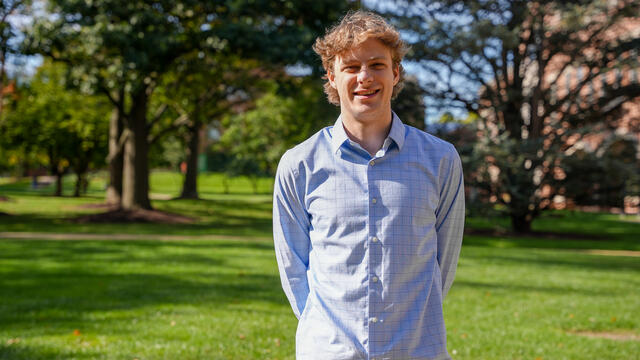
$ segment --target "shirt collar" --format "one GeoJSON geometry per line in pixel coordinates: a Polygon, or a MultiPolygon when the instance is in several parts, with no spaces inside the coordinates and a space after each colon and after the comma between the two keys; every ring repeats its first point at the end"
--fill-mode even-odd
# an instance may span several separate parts
{"type": "Polygon", "coordinates": [[[390,131],[389,136],[397,145],[399,150],[401,150],[404,144],[405,138],[405,126],[396,114],[392,111],[392,123],[390,131]]]}
{"type": "MultiPolygon", "coordinates": [[[[397,145],[399,150],[402,150],[405,138],[405,127],[397,115],[392,111],[392,123],[390,131],[388,137],[392,139],[397,145]]],[[[337,152],[344,142],[348,140],[348,136],[345,130],[340,116],[335,123],[332,129],[331,133],[332,137],[331,142],[331,146],[333,153],[337,152]]]]}
{"type": "Polygon", "coordinates": [[[339,116],[332,129],[331,134],[332,136],[331,140],[331,144],[332,152],[335,154],[344,142],[348,140],[348,137],[342,123],[341,116],[339,116]]]}

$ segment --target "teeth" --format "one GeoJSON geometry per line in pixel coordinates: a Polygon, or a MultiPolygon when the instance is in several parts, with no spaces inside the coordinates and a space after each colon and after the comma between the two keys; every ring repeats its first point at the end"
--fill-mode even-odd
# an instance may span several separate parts
{"type": "Polygon", "coordinates": [[[375,90],[370,90],[372,91],[367,91],[357,92],[358,95],[370,95],[375,93],[377,91],[375,90]]]}

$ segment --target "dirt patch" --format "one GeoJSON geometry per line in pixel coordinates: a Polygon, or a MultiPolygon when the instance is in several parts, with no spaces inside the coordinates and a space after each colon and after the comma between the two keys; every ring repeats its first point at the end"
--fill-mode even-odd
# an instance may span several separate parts
{"type": "MultiPolygon", "coordinates": [[[[132,210],[115,209],[106,204],[106,206],[109,210],[103,213],[84,215],[71,219],[72,222],[79,223],[152,223],[175,224],[189,224],[195,222],[195,219],[183,215],[160,211],[158,210],[142,210],[144,209],[132,210]]],[[[86,204],[89,205],[101,205],[99,204],[86,204]]],[[[101,208],[96,206],[95,208],[101,208]]]]}
{"type": "Polygon", "coordinates": [[[606,236],[590,234],[563,233],[561,232],[547,232],[533,231],[525,233],[517,233],[501,229],[483,229],[467,228],[464,232],[468,235],[497,236],[520,238],[518,237],[533,237],[542,239],[561,240],[571,239],[584,240],[604,240],[608,238],[606,236]]]}
{"type": "Polygon", "coordinates": [[[629,331],[625,332],[608,332],[604,331],[600,332],[590,331],[569,331],[570,334],[582,336],[592,338],[600,338],[621,341],[640,341],[640,335],[629,331]]]}

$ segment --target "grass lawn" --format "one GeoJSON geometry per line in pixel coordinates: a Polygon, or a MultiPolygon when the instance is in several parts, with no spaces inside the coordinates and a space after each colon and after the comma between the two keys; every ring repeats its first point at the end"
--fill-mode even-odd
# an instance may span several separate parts
{"type": "MultiPolygon", "coordinates": [[[[82,208],[78,205],[102,201],[101,184],[92,189],[89,197],[60,199],[46,196],[47,190],[28,191],[28,183],[0,182],[0,193],[12,200],[0,203],[0,211],[12,214],[0,217],[0,231],[149,234],[148,240],[128,241],[61,241],[0,239],[0,359],[293,359],[296,321],[281,290],[270,237],[271,184],[265,179],[263,194],[253,195],[248,184],[231,183],[229,195],[214,184],[219,175],[212,175],[203,192],[204,201],[153,200],[154,207],[198,218],[196,224],[163,226],[159,224],[115,225],[87,225],[68,222],[67,217],[100,210],[82,208]],[[153,234],[196,235],[245,235],[248,240],[157,241],[153,234]]],[[[640,349],[640,257],[589,254],[588,249],[640,250],[640,224],[635,217],[560,212],[548,214],[533,225],[535,230],[571,233],[568,237],[551,239],[472,236],[465,237],[456,280],[444,305],[450,352],[454,359],[639,359],[640,349]]],[[[152,177],[152,193],[176,196],[180,183],[174,174],[158,173],[152,177]]],[[[474,228],[504,227],[504,219],[473,219],[467,223],[474,228]]]]}

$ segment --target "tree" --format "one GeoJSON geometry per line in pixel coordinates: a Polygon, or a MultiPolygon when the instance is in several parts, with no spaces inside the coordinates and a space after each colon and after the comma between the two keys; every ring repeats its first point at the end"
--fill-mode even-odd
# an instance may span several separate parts
{"type": "Polygon", "coordinates": [[[25,158],[33,157],[43,159],[42,165],[47,165],[52,175],[56,177],[55,196],[62,196],[62,177],[70,167],[76,174],[75,196],[79,196],[86,184],[86,174],[92,164],[100,163],[106,149],[106,133],[108,105],[105,101],[94,96],[89,96],[69,87],[66,76],[67,69],[61,64],[52,64],[48,62],[39,68],[38,72],[21,92],[21,97],[16,103],[15,108],[7,116],[7,121],[3,129],[9,141],[9,146],[20,151],[25,158]]]}
{"type": "Polygon", "coordinates": [[[425,112],[424,93],[416,77],[414,76],[409,76],[404,81],[403,87],[397,98],[392,101],[392,108],[403,122],[421,130],[425,130],[425,112]]]}
{"type": "Polygon", "coordinates": [[[338,1],[305,4],[289,1],[227,2],[189,1],[172,1],[136,2],[117,0],[87,1],[57,0],[48,2],[50,15],[39,19],[27,44],[29,49],[73,65],[80,79],[107,96],[115,107],[112,121],[109,158],[114,172],[113,181],[120,181],[117,176],[119,156],[123,155],[121,206],[126,209],[151,208],[148,196],[148,153],[150,128],[157,121],[148,119],[149,102],[157,84],[181,56],[198,50],[212,54],[235,54],[243,58],[251,58],[283,64],[294,63],[309,58],[311,42],[327,22],[337,18],[350,4],[338,1]]]}
{"type": "Polygon", "coordinates": [[[291,78],[286,81],[272,82],[264,95],[257,100],[254,107],[239,114],[226,116],[223,120],[224,132],[217,146],[226,150],[232,157],[226,172],[233,176],[242,175],[247,176],[252,180],[256,191],[256,177],[262,175],[274,175],[280,158],[286,150],[303,141],[321,128],[333,124],[338,114],[338,109],[327,102],[319,78],[291,78]]]}
{"type": "Polygon", "coordinates": [[[396,7],[381,10],[394,19],[413,45],[408,57],[422,71],[421,84],[427,96],[427,107],[460,108],[479,116],[479,138],[474,150],[475,186],[506,206],[515,232],[529,232],[532,222],[562,188],[555,185],[566,151],[587,141],[598,143],[598,132],[607,131],[616,126],[615,115],[621,105],[640,96],[640,87],[637,82],[618,82],[616,74],[638,67],[637,56],[630,56],[630,50],[640,48],[640,40],[626,27],[640,25],[634,18],[640,10],[638,1],[522,1],[518,0],[450,1],[410,1],[396,7]]]}
{"type": "Polygon", "coordinates": [[[233,109],[241,106],[246,107],[258,96],[258,90],[264,73],[272,74],[259,66],[258,62],[231,56],[210,56],[195,53],[178,59],[174,69],[166,75],[157,92],[154,100],[157,113],[169,109],[162,118],[157,119],[162,122],[157,128],[157,132],[153,133],[151,142],[158,141],[168,134],[177,132],[183,141],[186,149],[186,171],[180,198],[198,199],[197,183],[198,167],[198,159],[202,146],[201,139],[207,126],[216,124],[219,131],[222,117],[233,109]]]}

